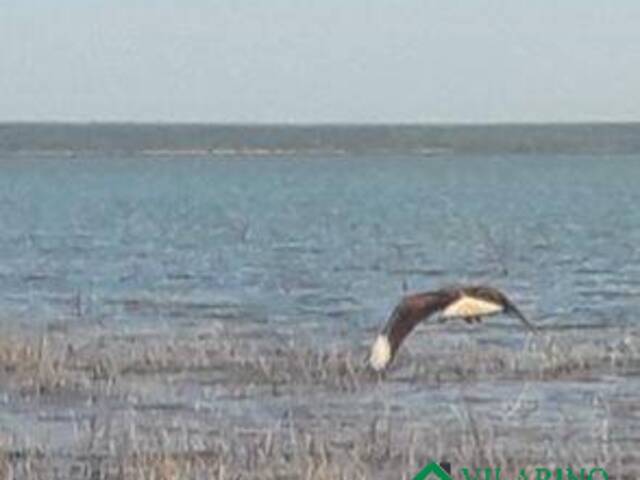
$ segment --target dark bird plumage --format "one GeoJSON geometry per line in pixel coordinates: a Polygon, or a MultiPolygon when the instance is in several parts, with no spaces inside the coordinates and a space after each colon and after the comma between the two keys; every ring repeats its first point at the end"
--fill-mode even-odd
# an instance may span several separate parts
{"type": "Polygon", "coordinates": [[[530,330],[535,331],[535,328],[512,302],[501,292],[494,288],[482,286],[468,286],[466,287],[452,287],[406,296],[395,308],[386,324],[376,339],[371,349],[370,364],[373,369],[379,371],[385,369],[393,359],[399,347],[407,335],[414,329],[416,325],[436,312],[441,312],[442,319],[461,318],[469,323],[480,322],[482,317],[502,313],[512,315],[520,319],[530,330]]]}

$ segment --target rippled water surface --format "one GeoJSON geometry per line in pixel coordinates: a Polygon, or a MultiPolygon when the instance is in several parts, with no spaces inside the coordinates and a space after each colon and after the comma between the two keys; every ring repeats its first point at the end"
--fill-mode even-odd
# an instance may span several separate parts
{"type": "Polygon", "coordinates": [[[378,326],[403,290],[422,290],[457,281],[490,281],[510,291],[532,317],[554,328],[635,324],[640,286],[640,165],[635,157],[537,156],[491,157],[355,156],[332,158],[90,158],[4,159],[0,167],[0,306],[4,322],[29,326],[58,319],[133,325],[143,321],[168,327],[220,317],[235,321],[260,321],[277,328],[293,325],[302,332],[333,336],[338,332],[358,336],[364,328],[378,326]]]}

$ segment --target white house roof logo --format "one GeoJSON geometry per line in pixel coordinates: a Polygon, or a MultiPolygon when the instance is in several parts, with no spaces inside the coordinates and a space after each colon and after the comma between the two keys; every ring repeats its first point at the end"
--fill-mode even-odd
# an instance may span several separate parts
{"type": "Polygon", "coordinates": [[[445,470],[445,467],[448,471],[450,468],[447,463],[444,468],[437,463],[435,462],[431,462],[424,467],[412,480],[453,480],[449,473],[445,470]]]}

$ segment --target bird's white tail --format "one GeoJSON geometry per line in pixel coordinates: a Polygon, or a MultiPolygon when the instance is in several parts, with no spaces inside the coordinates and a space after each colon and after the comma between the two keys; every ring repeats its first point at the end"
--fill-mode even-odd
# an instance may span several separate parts
{"type": "Polygon", "coordinates": [[[389,363],[391,359],[391,345],[386,335],[379,334],[372,346],[369,362],[372,368],[377,371],[383,370],[389,363]]]}

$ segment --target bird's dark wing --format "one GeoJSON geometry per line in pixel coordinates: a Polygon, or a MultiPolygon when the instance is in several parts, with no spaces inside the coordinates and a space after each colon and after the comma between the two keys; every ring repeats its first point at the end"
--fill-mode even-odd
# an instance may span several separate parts
{"type": "Polygon", "coordinates": [[[442,291],[429,292],[405,297],[394,309],[376,341],[379,346],[381,341],[385,343],[389,350],[383,354],[379,361],[375,361],[376,354],[374,345],[371,362],[375,369],[384,368],[393,358],[397,350],[405,338],[415,327],[420,322],[434,313],[444,308],[460,294],[455,291],[441,290],[442,291]],[[375,368],[379,364],[382,368],[375,368]]]}
{"type": "Polygon", "coordinates": [[[505,297],[506,302],[505,305],[505,312],[513,315],[522,321],[522,322],[529,330],[533,332],[537,332],[537,329],[524,315],[509,299],[505,297]]]}

